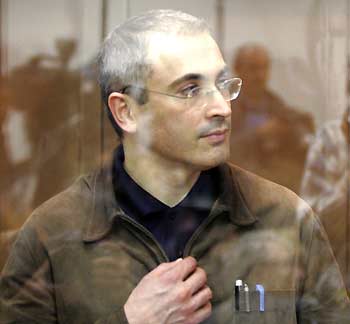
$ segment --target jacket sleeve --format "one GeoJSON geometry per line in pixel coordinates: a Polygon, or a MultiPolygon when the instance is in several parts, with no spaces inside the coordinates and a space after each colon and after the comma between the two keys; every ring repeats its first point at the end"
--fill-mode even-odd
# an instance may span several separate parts
{"type": "Polygon", "coordinates": [[[0,280],[0,323],[56,323],[56,317],[53,283],[50,271],[50,264],[44,248],[40,243],[34,230],[29,226],[21,229],[16,240],[13,245],[8,259],[2,272],[0,280]]]}
{"type": "Polygon", "coordinates": [[[350,313],[350,303],[342,277],[338,266],[336,262],[325,232],[320,222],[317,217],[313,215],[309,215],[306,222],[301,226],[301,243],[302,241],[301,261],[299,271],[302,279],[300,285],[300,292],[299,301],[297,305],[298,311],[298,323],[307,324],[315,323],[334,324],[349,323],[350,313]]]}
{"type": "MultiPolygon", "coordinates": [[[[11,252],[0,277],[0,323],[3,324],[29,324],[36,323],[45,324],[61,322],[59,318],[66,318],[67,314],[60,314],[56,307],[55,292],[55,283],[53,278],[50,260],[47,250],[43,244],[36,229],[27,224],[20,231],[17,238],[12,247],[11,252]]],[[[95,322],[97,324],[129,324],[122,306],[120,309],[116,308],[116,310],[95,322]]]]}
{"type": "Polygon", "coordinates": [[[124,309],[122,306],[121,308],[112,313],[112,314],[105,319],[98,320],[95,324],[128,324],[128,321],[125,314],[124,309]]]}

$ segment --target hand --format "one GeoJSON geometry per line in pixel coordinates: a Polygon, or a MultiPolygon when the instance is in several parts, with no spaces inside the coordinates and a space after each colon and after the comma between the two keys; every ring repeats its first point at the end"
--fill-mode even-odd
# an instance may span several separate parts
{"type": "Polygon", "coordinates": [[[124,306],[125,313],[129,324],[194,324],[200,323],[206,319],[211,313],[211,303],[212,293],[209,287],[206,286],[207,277],[205,271],[198,266],[196,261],[192,256],[172,262],[161,264],[156,268],[141,279],[139,283],[132,292],[124,306]]]}

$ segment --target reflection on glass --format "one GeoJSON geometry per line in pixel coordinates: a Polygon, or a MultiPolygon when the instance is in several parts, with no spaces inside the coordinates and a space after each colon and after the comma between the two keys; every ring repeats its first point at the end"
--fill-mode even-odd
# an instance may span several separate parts
{"type": "Polygon", "coordinates": [[[349,191],[348,187],[349,183],[349,147],[350,143],[349,122],[349,108],[343,114],[342,119],[338,119],[326,122],[318,132],[314,141],[309,150],[305,167],[305,174],[302,182],[301,195],[319,215],[324,225],[347,284],[350,288],[350,278],[346,276],[347,264],[346,265],[347,257],[346,252],[347,246],[346,229],[349,210],[348,211],[349,191]]]}
{"type": "Polygon", "coordinates": [[[69,66],[72,58],[76,51],[77,43],[74,39],[61,39],[55,41],[56,54],[52,55],[41,53],[31,57],[26,62],[11,69],[2,84],[2,93],[1,134],[2,168],[0,193],[2,202],[1,207],[1,216],[4,229],[5,242],[12,241],[11,232],[20,226],[35,208],[71,183],[77,174],[78,158],[77,142],[79,126],[83,116],[79,110],[80,72],[71,70],[69,66]]]}
{"type": "MultiPolygon", "coordinates": [[[[196,312],[203,314],[197,322],[212,324],[223,323],[347,323],[350,315],[349,302],[327,239],[311,209],[289,190],[226,163],[230,146],[228,132],[231,110],[227,100],[235,98],[239,91],[207,92],[227,80],[222,57],[214,40],[205,31],[191,30],[196,24],[186,25],[177,33],[178,15],[168,20],[163,13],[150,25],[150,16],[128,29],[123,25],[106,41],[100,67],[105,72],[103,85],[105,103],[114,114],[108,115],[124,135],[121,145],[112,153],[117,144],[116,134],[106,131],[105,116],[99,113],[99,92],[95,86],[96,68],[93,60],[73,70],[71,63],[80,44],[79,38],[61,38],[56,40],[54,54],[42,51],[11,70],[0,88],[4,108],[0,112],[0,151],[4,156],[1,172],[5,181],[0,193],[0,230],[6,229],[0,236],[0,269],[10,244],[17,239],[0,281],[0,323],[6,316],[9,322],[71,322],[87,323],[126,322],[126,318],[136,318],[135,323],[183,323],[172,316],[189,319],[196,312]],[[111,87],[115,80],[122,85],[142,84],[141,92],[120,93],[111,87]],[[182,105],[172,96],[158,95],[181,92],[202,95],[182,105]],[[238,308],[234,308],[234,285],[239,279],[244,287],[238,308]],[[265,289],[264,310],[258,306],[256,285],[265,289]],[[70,184],[77,174],[95,167],[102,161],[104,166],[70,184]],[[160,32],[149,31],[145,42],[145,28],[158,28],[157,21],[165,19],[160,32]],[[29,218],[20,231],[14,231],[37,206],[47,199],[29,218]],[[102,150],[98,150],[99,136],[102,135],[102,150]],[[202,297],[196,309],[192,303],[202,297]],[[123,41],[123,27],[128,31],[123,41]]],[[[314,129],[312,117],[289,106],[267,86],[271,61],[267,48],[254,44],[248,44],[237,50],[233,73],[243,79],[243,93],[232,105],[232,162],[298,191],[306,154],[314,129]]],[[[326,210],[334,202],[321,199],[326,210]]]]}
{"type": "Polygon", "coordinates": [[[74,173],[76,158],[72,150],[73,140],[80,117],[75,106],[78,102],[79,96],[79,74],[69,71],[68,64],[76,49],[76,40],[60,40],[56,42],[57,55],[39,54],[29,59],[25,64],[15,67],[9,74],[10,95],[7,116],[3,128],[8,156],[14,168],[12,175],[13,179],[12,184],[13,188],[7,192],[14,208],[20,207],[24,210],[14,211],[20,213],[30,210],[49,198],[66,186],[74,173]]]}
{"type": "Polygon", "coordinates": [[[237,100],[232,102],[232,134],[231,157],[232,162],[246,169],[285,186],[298,193],[308,145],[314,131],[314,124],[311,116],[288,106],[274,91],[268,88],[268,83],[271,63],[270,56],[266,48],[258,44],[248,43],[237,49],[232,65],[233,73],[243,79],[242,91],[237,100]]]}

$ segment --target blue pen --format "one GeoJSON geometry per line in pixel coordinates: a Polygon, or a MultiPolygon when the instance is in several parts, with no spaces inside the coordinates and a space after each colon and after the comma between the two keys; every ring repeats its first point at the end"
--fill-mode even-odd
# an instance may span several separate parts
{"type": "Polygon", "coordinates": [[[264,287],[261,285],[260,284],[256,284],[256,291],[260,292],[259,293],[259,311],[264,312],[265,308],[264,301],[264,287]]]}

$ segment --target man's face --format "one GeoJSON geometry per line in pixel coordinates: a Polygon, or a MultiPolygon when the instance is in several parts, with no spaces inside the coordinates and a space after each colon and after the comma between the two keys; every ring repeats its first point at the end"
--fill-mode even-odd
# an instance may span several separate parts
{"type": "MultiPolygon", "coordinates": [[[[150,92],[148,92],[148,101],[146,105],[138,107],[141,111],[138,121],[138,142],[145,148],[150,150],[160,160],[179,163],[195,170],[202,170],[215,166],[229,158],[230,119],[231,111],[229,102],[225,101],[220,93],[216,91],[212,94],[207,96],[207,105],[203,107],[188,104],[186,99],[181,99],[150,92]]],[[[217,83],[228,77],[226,65],[214,40],[206,33],[193,36],[158,35],[152,38],[150,46],[149,56],[153,64],[152,73],[145,85],[147,89],[178,95],[185,93],[186,89],[199,86],[214,89],[217,83]]]]}

